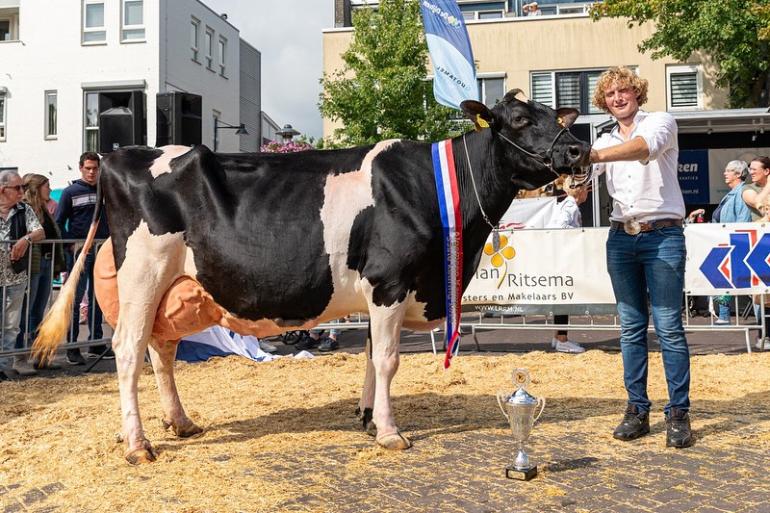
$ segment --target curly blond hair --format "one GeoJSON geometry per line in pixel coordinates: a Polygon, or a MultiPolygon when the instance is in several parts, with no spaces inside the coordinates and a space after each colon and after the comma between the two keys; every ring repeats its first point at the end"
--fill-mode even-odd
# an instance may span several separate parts
{"type": "Polygon", "coordinates": [[[601,74],[597,82],[593,98],[593,105],[605,112],[609,112],[605,98],[605,91],[616,83],[622,88],[630,87],[635,91],[638,104],[641,106],[647,102],[648,81],[638,76],[630,69],[624,66],[610,68],[601,74]]]}

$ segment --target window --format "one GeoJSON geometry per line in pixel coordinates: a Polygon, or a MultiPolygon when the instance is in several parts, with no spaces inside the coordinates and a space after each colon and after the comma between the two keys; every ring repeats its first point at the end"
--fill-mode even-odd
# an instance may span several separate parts
{"type": "Polygon", "coordinates": [[[599,114],[603,112],[592,105],[592,100],[598,79],[604,70],[586,70],[582,71],[546,72],[531,73],[531,96],[533,100],[554,108],[575,108],[583,114],[599,114]]]}
{"type": "Polygon", "coordinates": [[[45,91],[45,139],[56,139],[57,133],[57,91],[53,90],[45,91]]]}
{"type": "Polygon", "coordinates": [[[95,0],[83,0],[83,18],[82,43],[87,44],[100,44],[106,42],[106,35],[104,15],[104,2],[95,0]]]}
{"type": "Polygon", "coordinates": [[[145,30],[143,22],[143,0],[123,0],[122,14],[121,17],[122,22],[121,41],[125,42],[138,41],[145,41],[145,30]]]}
{"type": "Polygon", "coordinates": [[[84,151],[92,151],[97,152],[99,149],[99,96],[97,92],[87,92],[85,95],[85,108],[84,131],[84,151]]]}
{"type": "Polygon", "coordinates": [[[478,20],[491,19],[498,19],[503,18],[503,11],[478,11],[478,20]]]}
{"type": "Polygon", "coordinates": [[[531,73],[531,99],[554,108],[553,73],[551,72],[545,72],[543,73],[531,73]]]}
{"type": "Polygon", "coordinates": [[[200,63],[199,59],[200,25],[200,20],[193,17],[191,21],[190,43],[192,52],[192,60],[196,62],[196,63],[200,63]]]}
{"type": "Polygon", "coordinates": [[[214,32],[212,28],[206,27],[205,38],[206,66],[209,70],[213,71],[213,54],[214,36],[214,32]]]}
{"type": "Polygon", "coordinates": [[[0,93],[0,141],[6,141],[6,130],[7,106],[6,95],[0,93]]]}
{"type": "MultiPolygon", "coordinates": [[[[0,41],[19,41],[19,7],[0,7],[0,41]]],[[[15,5],[19,5],[17,1],[15,5]]]]}
{"type": "Polygon", "coordinates": [[[490,108],[497,104],[505,96],[505,81],[504,76],[496,76],[494,77],[481,77],[478,79],[479,93],[481,100],[486,106],[490,108]]]}
{"type": "Polygon", "coordinates": [[[218,53],[219,61],[220,75],[224,77],[225,76],[226,53],[227,41],[225,38],[220,36],[218,44],[218,53]]]}
{"type": "Polygon", "coordinates": [[[667,78],[667,97],[668,109],[697,109],[702,108],[702,86],[700,74],[697,66],[691,65],[679,65],[675,66],[668,66],[666,70],[667,78]]]}
{"type": "Polygon", "coordinates": [[[459,7],[462,13],[463,17],[466,21],[471,20],[498,19],[503,18],[508,7],[508,2],[499,0],[497,1],[491,1],[480,3],[476,2],[470,3],[459,3],[459,7]]]}

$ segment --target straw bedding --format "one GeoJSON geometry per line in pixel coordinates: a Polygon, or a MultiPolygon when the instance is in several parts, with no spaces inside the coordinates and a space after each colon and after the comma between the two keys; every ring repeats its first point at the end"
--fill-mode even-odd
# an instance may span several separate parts
{"type": "MultiPolygon", "coordinates": [[[[596,457],[617,449],[607,442],[626,401],[619,355],[592,351],[578,356],[536,352],[520,355],[473,355],[456,357],[449,372],[441,369],[442,357],[425,354],[403,356],[393,387],[396,418],[406,435],[415,440],[416,449],[394,453],[377,448],[353,416],[363,380],[364,355],[337,354],[311,360],[284,359],[260,364],[234,357],[197,364],[177,364],[176,375],[181,397],[191,418],[207,430],[198,438],[178,440],[163,430],[157,391],[149,365],[139,380],[139,394],[145,430],[160,454],[158,463],[131,468],[123,459],[123,445],[115,442],[121,424],[116,376],[109,374],[34,379],[0,384],[0,485],[24,490],[56,488],[45,503],[60,508],[55,511],[169,511],[190,513],[236,511],[275,511],[300,494],[322,493],[358,476],[396,472],[399,462],[454,457],[451,438],[460,432],[506,433],[506,426],[493,397],[497,389],[511,390],[510,375],[514,367],[528,367],[533,377],[532,394],[548,398],[545,413],[536,433],[545,438],[576,430],[597,433],[597,445],[589,450],[596,457]],[[341,482],[333,483],[309,478],[318,466],[333,467],[341,482]],[[287,485],[288,476],[309,476],[303,489],[287,485]]],[[[706,435],[701,443],[730,446],[741,431],[725,430],[717,437],[707,437],[711,429],[724,428],[725,422],[741,422],[757,411],[766,411],[770,354],[696,356],[692,360],[694,428],[706,435]]],[[[651,355],[649,392],[656,409],[653,420],[657,422],[667,394],[659,355],[651,355]]],[[[761,444],[770,439],[768,415],[752,418],[761,444]]],[[[292,509],[330,512],[330,507],[310,500],[292,509]]],[[[639,440],[642,447],[660,449],[660,438],[639,440]]],[[[543,485],[538,493],[559,495],[560,489],[543,485]]],[[[11,499],[0,495],[0,511],[11,499]]]]}

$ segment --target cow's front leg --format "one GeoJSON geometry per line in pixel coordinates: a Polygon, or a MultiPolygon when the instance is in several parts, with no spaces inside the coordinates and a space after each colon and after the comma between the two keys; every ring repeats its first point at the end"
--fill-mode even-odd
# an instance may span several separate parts
{"type": "Polygon", "coordinates": [[[381,307],[370,305],[370,322],[372,338],[372,358],[375,380],[375,390],[373,420],[377,430],[376,440],[379,445],[389,449],[406,449],[411,447],[411,442],[401,434],[394,420],[390,397],[390,388],[392,380],[399,366],[399,352],[400,332],[406,308],[404,304],[395,304],[390,307],[381,307]]]}
{"type": "Polygon", "coordinates": [[[200,433],[204,430],[195,424],[187,415],[180,400],[174,377],[174,364],[178,343],[170,341],[161,341],[151,338],[149,346],[149,350],[164,415],[163,422],[164,429],[171,428],[175,435],[182,438],[187,438],[200,433]]]}
{"type": "Polygon", "coordinates": [[[376,436],[376,427],[373,421],[373,409],[375,393],[375,370],[372,361],[371,325],[368,330],[365,349],[366,363],[365,376],[361,399],[358,406],[357,415],[362,422],[362,429],[372,436],[376,436]]]}

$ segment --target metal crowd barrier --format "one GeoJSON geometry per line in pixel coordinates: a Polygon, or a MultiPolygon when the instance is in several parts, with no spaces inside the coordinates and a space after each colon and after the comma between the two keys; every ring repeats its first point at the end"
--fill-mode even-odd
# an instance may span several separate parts
{"type": "MultiPolygon", "coordinates": [[[[620,331],[620,324],[616,314],[608,314],[606,305],[599,305],[595,311],[586,311],[579,314],[570,314],[568,324],[557,324],[553,322],[554,312],[548,311],[549,307],[543,307],[543,313],[520,315],[509,315],[505,313],[506,307],[494,308],[490,311],[465,312],[461,321],[461,328],[464,334],[471,333],[477,350],[482,350],[477,336],[478,331],[503,329],[510,330],[553,330],[557,329],[591,331],[620,331]],[[612,322],[599,322],[606,318],[610,317],[612,322]]],[[[714,324],[715,316],[711,316],[710,322],[706,324],[693,323],[687,307],[689,295],[684,294],[684,326],[686,331],[709,332],[744,332],[747,352],[752,352],[750,332],[759,330],[761,334],[766,333],[766,317],[762,315],[759,323],[744,323],[739,308],[739,295],[734,298],[735,321],[727,325],[714,324]]],[[[54,291],[57,282],[53,272],[57,251],[62,251],[65,244],[75,244],[82,247],[83,239],[42,240],[36,244],[52,243],[50,279],[53,285],[48,300],[46,311],[55,297],[54,291]]],[[[346,319],[320,324],[316,328],[325,329],[335,328],[341,330],[368,328],[368,317],[364,314],[353,314],[346,319]]],[[[34,338],[29,332],[30,308],[26,307],[26,316],[20,321],[25,326],[25,336],[20,347],[0,349],[0,356],[11,356],[28,354],[34,338]]],[[[111,336],[105,336],[98,339],[77,341],[63,345],[60,349],[72,349],[107,344],[111,344],[111,336]]],[[[25,304],[29,298],[32,258],[32,250],[27,252],[27,278],[25,296],[25,304]]],[[[437,352],[436,339],[441,330],[438,328],[430,332],[434,354],[437,352]]],[[[0,317],[0,336],[4,336],[8,328],[0,317]]],[[[1,286],[3,306],[6,304],[6,288],[1,286]]],[[[105,242],[101,239],[95,242],[95,251],[105,242]]],[[[93,322],[86,327],[89,334],[93,332],[94,327],[93,322]]],[[[1,241],[8,249],[14,241],[1,241]]],[[[94,303],[95,299],[89,296],[89,309],[94,303]]],[[[765,295],[760,295],[761,304],[765,303],[765,295]]],[[[648,329],[652,331],[654,328],[651,323],[648,329]]],[[[111,330],[107,327],[107,332],[111,335],[111,330]]],[[[75,326],[70,326],[71,333],[75,326]]]]}
{"type": "MultiPolygon", "coordinates": [[[[85,239],[63,239],[45,240],[33,243],[37,245],[44,244],[51,244],[50,264],[50,273],[48,277],[51,284],[51,288],[45,310],[46,313],[55,298],[55,290],[62,284],[58,280],[59,276],[54,276],[54,268],[58,253],[65,251],[65,265],[67,269],[64,273],[68,273],[85,239]],[[74,245],[79,249],[72,254],[72,260],[67,260],[65,245],[74,245]]],[[[7,348],[3,350],[0,346],[0,356],[12,356],[29,354],[31,346],[34,341],[34,334],[29,333],[31,309],[29,303],[32,272],[32,249],[30,248],[26,253],[27,265],[27,278],[24,297],[24,305],[23,310],[26,314],[20,320],[20,327],[24,326],[24,336],[20,347],[7,348]]],[[[111,345],[111,336],[104,336],[98,339],[86,340],[63,344],[60,349],[73,349],[92,346],[111,345]]],[[[4,338],[9,327],[5,325],[3,314],[0,318],[0,337],[4,338]]],[[[15,240],[0,241],[0,246],[3,250],[8,251],[15,240]]],[[[0,287],[2,291],[2,305],[7,305],[7,287],[0,287]]],[[[94,246],[94,253],[104,243],[105,239],[96,239],[94,246]]],[[[84,327],[89,335],[94,331],[93,319],[91,324],[84,327]]],[[[94,303],[95,298],[88,296],[88,303],[90,309],[94,303]]],[[[75,304],[79,306],[82,298],[76,298],[75,304]]],[[[74,326],[70,326],[70,338],[74,331],[74,326]]],[[[86,278],[81,273],[81,279],[86,278]]],[[[41,255],[42,260],[46,255],[41,255]]],[[[84,295],[87,295],[87,287],[84,295]]],[[[4,313],[4,309],[0,310],[4,313]]]]}
{"type": "MultiPolygon", "coordinates": [[[[586,311],[580,314],[570,314],[568,324],[557,324],[553,322],[554,312],[545,310],[542,314],[510,315],[505,313],[505,306],[492,310],[490,319],[490,312],[466,312],[460,324],[464,332],[470,331],[477,350],[481,350],[477,334],[479,331],[504,329],[511,330],[619,331],[621,327],[616,313],[608,314],[606,309],[598,308],[596,312],[586,311]],[[611,322],[601,322],[609,317],[611,322]]],[[[759,323],[744,322],[745,318],[739,307],[739,299],[746,296],[735,295],[733,299],[735,318],[731,318],[730,324],[715,324],[716,316],[712,311],[708,323],[700,324],[694,322],[688,307],[690,295],[683,293],[683,323],[685,331],[694,332],[743,332],[748,353],[752,353],[751,332],[758,331],[761,335],[766,333],[766,315],[770,315],[770,309],[766,308],[766,313],[760,316],[759,323]]],[[[654,326],[651,321],[647,330],[654,332],[654,326]]],[[[762,293],[759,297],[762,305],[766,297],[762,293]]],[[[760,345],[760,351],[764,345],[760,345]]]]}

